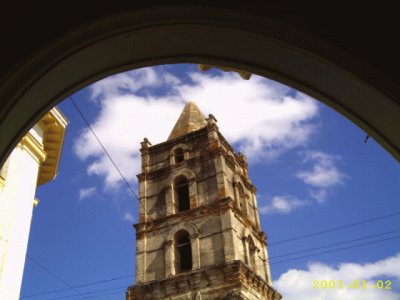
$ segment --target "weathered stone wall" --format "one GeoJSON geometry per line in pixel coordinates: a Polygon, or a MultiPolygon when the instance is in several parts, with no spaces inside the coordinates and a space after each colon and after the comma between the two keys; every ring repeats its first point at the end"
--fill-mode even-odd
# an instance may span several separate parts
{"type": "Polygon", "coordinates": [[[202,299],[203,300],[215,299],[226,300],[238,299],[245,300],[281,300],[281,295],[261,278],[255,274],[244,264],[240,261],[234,261],[232,262],[219,264],[171,277],[152,281],[145,284],[138,284],[128,288],[126,296],[127,300],[167,299],[172,300],[202,299]]]}
{"type": "Polygon", "coordinates": [[[244,205],[246,206],[241,209],[245,215],[246,215],[250,222],[259,227],[259,222],[257,214],[258,214],[255,196],[255,189],[248,177],[247,166],[243,157],[236,154],[220,133],[218,135],[218,144],[221,149],[220,154],[223,158],[222,168],[217,168],[217,172],[222,172],[226,183],[225,185],[226,195],[231,197],[240,203],[241,196],[238,190],[238,185],[242,186],[244,193],[244,205]]]}
{"type": "Polygon", "coordinates": [[[148,171],[144,174],[139,175],[140,192],[141,203],[145,203],[146,211],[152,220],[167,215],[175,213],[176,205],[173,182],[176,177],[180,175],[184,175],[193,181],[189,183],[193,188],[191,208],[209,203],[218,198],[218,194],[216,182],[216,173],[214,159],[210,157],[207,133],[205,129],[195,135],[190,135],[185,138],[175,142],[168,142],[154,146],[149,148],[149,160],[148,171]],[[180,163],[171,163],[171,148],[178,142],[187,146],[187,159],[180,163]]]}
{"type": "Polygon", "coordinates": [[[271,281],[268,265],[265,234],[261,232],[255,195],[256,190],[248,177],[246,158],[241,154],[236,154],[226,140],[219,132],[214,119],[210,117],[205,127],[153,146],[145,139],[142,145],[142,174],[138,175],[140,196],[140,212],[139,223],[135,225],[137,236],[136,243],[136,275],[137,285],[129,287],[126,299],[198,299],[201,292],[201,299],[280,299],[280,295],[270,287],[271,281]],[[179,266],[179,256],[176,236],[182,233],[189,237],[192,263],[190,270],[180,271],[179,266]],[[187,185],[189,210],[179,211],[176,179],[183,176],[187,185]]]}
{"type": "Polygon", "coordinates": [[[194,246],[192,246],[193,261],[198,263],[198,267],[205,267],[227,261],[240,260],[250,266],[257,275],[268,281],[268,265],[265,255],[265,243],[264,236],[250,227],[246,227],[233,206],[233,199],[227,198],[215,203],[198,208],[192,211],[183,212],[160,220],[144,230],[137,227],[137,277],[142,282],[163,278],[166,274],[173,275],[177,273],[176,266],[171,266],[172,270],[168,273],[166,269],[167,262],[174,260],[173,253],[166,257],[166,244],[174,249],[174,234],[183,229],[190,232],[192,244],[198,243],[198,252],[194,251],[194,246]],[[252,263],[249,258],[249,238],[253,241],[256,250],[254,250],[255,261],[252,263]],[[140,274],[144,274],[142,278],[140,274]]]}
{"type": "Polygon", "coordinates": [[[262,251],[265,247],[265,243],[261,235],[257,232],[252,230],[248,227],[245,227],[240,219],[235,217],[232,222],[232,228],[234,233],[234,246],[236,250],[236,259],[242,261],[251,267],[254,272],[265,280],[267,280],[266,259],[264,256],[264,251],[262,251]],[[251,264],[249,260],[249,238],[251,238],[256,248],[255,255],[255,264],[251,264]]]}
{"type": "MultiPolygon", "coordinates": [[[[177,267],[173,265],[170,271],[167,271],[167,263],[175,260],[173,251],[167,255],[167,247],[174,249],[174,234],[180,230],[185,230],[189,232],[191,236],[192,247],[193,265],[199,268],[221,263],[225,261],[225,256],[227,240],[233,240],[231,226],[224,231],[221,222],[221,217],[217,210],[215,215],[208,215],[208,211],[212,210],[212,208],[198,208],[196,214],[184,212],[166,219],[161,223],[148,228],[144,231],[138,230],[137,235],[137,277],[142,282],[159,279],[167,275],[171,276],[177,274],[177,267]],[[198,243],[198,252],[193,246],[198,243]]],[[[228,253],[233,261],[234,257],[233,253],[228,253]]],[[[231,212],[224,212],[225,216],[231,212]]]]}

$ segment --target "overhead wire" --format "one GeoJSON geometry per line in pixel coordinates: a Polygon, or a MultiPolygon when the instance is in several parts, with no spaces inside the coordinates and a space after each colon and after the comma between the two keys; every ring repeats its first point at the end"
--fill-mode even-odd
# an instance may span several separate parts
{"type": "MultiPolygon", "coordinates": [[[[115,287],[104,289],[92,291],[84,292],[83,294],[86,296],[92,296],[92,295],[110,291],[122,289],[126,290],[126,285],[123,286],[115,287]]],[[[76,295],[75,295],[68,295],[64,296],[60,296],[52,298],[48,298],[45,300],[68,299],[66,298],[76,297],[76,295]]],[[[90,298],[92,297],[87,297],[90,298]]],[[[97,296],[99,296],[98,294],[97,296]]]]}
{"type": "MultiPolygon", "coordinates": [[[[150,221],[153,221],[150,215],[145,208],[139,199],[132,187],[127,180],[118,167],[113,159],[96,134],[88,121],[82,112],[76,104],[72,96],[67,97],[71,100],[71,102],[95,138],[100,145],[102,149],[111,162],[114,167],[125,183],[131,193],[138,202],[142,207],[150,221]]],[[[78,293],[81,297],[87,298],[78,290],[53,272],[28,255],[27,256],[28,258],[61,282],[68,286],[68,289],[71,289],[78,293]]],[[[32,297],[38,294],[34,295],[27,296],[23,298],[26,298],[32,297]]]]}
{"type": "MultiPolygon", "coordinates": [[[[111,293],[107,293],[99,295],[91,296],[87,298],[90,299],[94,298],[98,299],[99,296],[108,296],[115,295],[120,293],[122,292],[115,292],[111,293]]],[[[73,298],[72,300],[74,300],[73,298]]]]}
{"type": "Polygon", "coordinates": [[[135,197],[139,204],[143,209],[147,216],[150,220],[151,222],[153,221],[150,215],[140,200],[130,184],[122,173],[117,165],[97,135],[87,119],[82,112],[72,97],[73,96],[68,96],[68,97],[78,113],[81,117],[86,125],[89,129],[97,141],[108,158],[122,179],[128,188],[128,189],[134,197],[135,197]]]}
{"type": "MultiPolygon", "coordinates": [[[[280,261],[273,262],[269,261],[270,265],[283,263],[295,260],[297,260],[310,257],[317,256],[329,253],[332,253],[345,250],[364,246],[374,244],[380,243],[386,241],[392,240],[400,238],[400,236],[396,236],[392,237],[369,242],[364,243],[350,246],[331,250],[315,253],[308,255],[302,256],[280,261]]],[[[48,299],[49,300],[64,299],[68,298],[75,297],[75,295],[70,295],[66,296],[56,297],[48,299]]],[[[87,297],[85,298],[93,298],[101,296],[110,295],[119,293],[121,292],[116,292],[118,293],[104,294],[87,297]]],[[[86,296],[100,292],[101,291],[92,291],[84,293],[85,295],[86,296]]],[[[113,287],[113,288],[101,290],[102,291],[106,291],[123,288],[124,287],[113,287]]],[[[260,262],[259,262],[255,265],[259,266],[263,266],[264,263],[260,262]]]]}
{"type": "Polygon", "coordinates": [[[375,241],[368,242],[356,245],[345,247],[337,249],[329,250],[317,253],[289,259],[281,261],[274,262],[270,262],[270,264],[277,264],[305,258],[319,255],[329,253],[350,249],[367,245],[374,244],[390,240],[392,240],[400,238],[400,236],[396,236],[394,237],[388,238],[375,241]]]}
{"type": "Polygon", "coordinates": [[[288,253],[272,257],[268,258],[271,259],[269,260],[283,257],[297,254],[312,251],[335,246],[350,243],[367,239],[374,237],[385,235],[400,231],[400,229],[396,229],[398,230],[394,230],[366,236],[360,238],[339,242],[325,245],[313,248],[297,251],[290,253],[288,253]]]}
{"type": "Polygon", "coordinates": [[[66,285],[71,289],[77,293],[81,296],[86,299],[86,298],[77,288],[73,286],[69,283],[43,265],[35,259],[28,255],[27,254],[27,258],[43,269],[50,274],[59,281],[66,285]]]}
{"type": "MultiPolygon", "coordinates": [[[[113,281],[117,281],[122,279],[131,278],[135,275],[133,274],[129,275],[121,276],[103,280],[93,282],[84,284],[76,285],[72,287],[77,288],[78,288],[96,285],[108,283],[113,281]]],[[[57,293],[65,291],[71,289],[69,288],[64,288],[62,289],[58,289],[45,292],[42,292],[25,296],[21,297],[21,299],[26,299],[39,296],[57,293]]]]}
{"type": "MultiPolygon", "coordinates": [[[[327,253],[335,252],[353,248],[360,247],[372,244],[380,243],[386,241],[398,239],[400,238],[400,234],[399,236],[395,236],[383,239],[375,240],[368,242],[354,245],[320,252],[314,253],[304,256],[297,257],[288,259],[289,260],[281,260],[275,261],[275,259],[280,257],[281,256],[272,257],[268,257],[268,262],[271,264],[277,264],[285,262],[291,260],[296,260],[302,258],[316,256],[327,253]]],[[[287,254],[283,256],[295,255],[299,253],[301,253],[318,250],[320,247],[316,247],[298,251],[298,252],[294,252],[287,254]]],[[[344,243],[350,243],[350,241],[346,241],[344,242],[340,242],[332,244],[329,247],[332,247],[340,245],[344,243]]],[[[381,234],[388,234],[396,232],[399,232],[400,230],[393,230],[395,231],[391,231],[381,234]]],[[[242,254],[243,254],[248,251],[244,250],[242,250],[238,252],[242,254]]],[[[378,236],[378,234],[376,235],[372,235],[367,238],[371,238],[377,236],[378,236]]],[[[353,242],[361,240],[359,239],[355,239],[353,242]]],[[[327,247],[329,246],[325,245],[320,248],[327,247]]],[[[365,239],[368,237],[365,237],[361,239],[365,239]]],[[[264,264],[260,262],[260,265],[264,264]]]]}
{"type": "Polygon", "coordinates": [[[276,242],[268,243],[268,246],[281,244],[301,239],[319,235],[330,232],[332,232],[347,228],[364,224],[377,221],[380,220],[400,215],[400,212],[396,212],[398,213],[394,213],[374,218],[361,221],[349,224],[336,227],[321,231],[316,232],[309,234],[299,236],[283,240],[281,240],[276,242]]]}
{"type": "MultiPolygon", "coordinates": [[[[291,253],[285,254],[281,256],[271,257],[270,256],[268,260],[269,264],[278,264],[310,257],[321,255],[323,254],[336,252],[358,247],[379,243],[400,238],[400,236],[396,236],[364,243],[341,248],[334,249],[293,258],[277,261],[273,260],[284,256],[295,255],[301,253],[312,251],[324,248],[331,247],[343,244],[357,241],[381,235],[384,235],[400,231],[400,230],[394,230],[390,231],[381,233],[367,236],[357,239],[345,241],[308,249],[298,251],[291,253]]],[[[101,284],[129,277],[133,277],[133,273],[132,275],[123,276],[89,283],[75,286],[72,286],[75,288],[101,284]]],[[[30,295],[20,298],[23,299],[45,295],[58,292],[69,290],[71,288],[64,288],[66,289],[61,289],[30,295]]],[[[67,295],[69,296],[64,296],[52,298],[50,299],[61,299],[65,298],[74,297],[74,295],[67,295]]],[[[85,292],[81,293],[86,296],[92,293],[94,293],[97,291],[92,291],[90,292],[85,292]]],[[[261,266],[264,264],[260,261],[256,266],[261,266]]],[[[245,251],[243,250],[239,253],[244,253],[245,251]]]]}
{"type": "MultiPolygon", "coordinates": [[[[113,159],[97,135],[87,119],[77,105],[72,97],[73,96],[68,96],[68,97],[71,101],[73,105],[83,120],[86,125],[94,136],[97,141],[100,145],[102,149],[109,159],[114,167],[117,171],[125,183],[128,187],[128,188],[136,199],[150,221],[153,225],[154,220],[152,218],[150,214],[144,206],[125,177],[122,173],[113,159]]],[[[162,233],[162,231],[158,228],[154,229],[156,230],[166,239],[166,235],[162,233]]]]}
{"type": "MultiPolygon", "coordinates": [[[[360,247],[368,245],[375,244],[391,240],[399,239],[400,235],[396,236],[378,240],[376,240],[364,243],[354,245],[340,248],[338,248],[326,251],[319,252],[303,256],[291,258],[286,260],[274,261],[271,256],[267,259],[269,264],[278,264],[283,263],[294,260],[298,260],[304,258],[322,255],[323,254],[337,252],[349,249],[354,248],[360,247]]],[[[260,262],[255,265],[259,266],[263,266],[264,262],[260,262]]],[[[248,251],[242,250],[238,252],[243,254],[248,251]]],[[[311,251],[315,249],[306,249],[308,250],[304,250],[304,252],[307,251],[311,251]]],[[[298,253],[293,252],[289,255],[294,255],[298,253]]],[[[302,254],[303,251],[298,252],[302,254]]],[[[337,245],[341,244],[342,243],[337,243],[337,245]]],[[[400,231],[400,230],[396,230],[396,231],[400,231]]]]}

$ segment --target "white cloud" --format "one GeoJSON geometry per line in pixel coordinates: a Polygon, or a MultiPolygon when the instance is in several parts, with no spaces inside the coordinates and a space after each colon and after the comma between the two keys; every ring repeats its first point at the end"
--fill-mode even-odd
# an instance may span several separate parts
{"type": "Polygon", "coordinates": [[[310,203],[310,202],[306,200],[300,200],[294,197],[290,196],[276,196],[272,198],[271,203],[266,205],[259,208],[259,212],[263,214],[280,213],[282,213],[287,214],[300,207],[311,204],[310,203]]]}
{"type": "Polygon", "coordinates": [[[326,189],[311,189],[309,192],[311,198],[316,200],[319,203],[323,203],[325,202],[327,197],[327,193],[328,193],[326,189]]]}
{"type": "Polygon", "coordinates": [[[169,84],[176,85],[180,83],[180,80],[171,74],[168,73],[164,76],[159,76],[153,68],[144,68],[110,76],[91,85],[92,99],[105,99],[127,94],[128,93],[132,94],[143,88],[148,88],[160,86],[162,84],[169,84]]]}
{"type": "Polygon", "coordinates": [[[129,221],[127,222],[133,223],[134,221],[134,217],[132,213],[128,212],[126,212],[123,217],[124,222],[125,221],[129,221]]]}
{"type": "Polygon", "coordinates": [[[322,152],[316,151],[309,151],[305,153],[304,162],[309,162],[313,163],[312,169],[308,171],[301,171],[297,172],[296,176],[301,179],[307,184],[319,188],[325,188],[340,184],[342,184],[345,177],[343,173],[339,171],[334,162],[340,157],[327,154],[322,152]]]}
{"type": "MultiPolygon", "coordinates": [[[[165,68],[156,67],[137,70],[113,76],[98,82],[91,86],[92,98],[98,100],[101,107],[99,115],[91,125],[109,153],[128,180],[132,182],[140,171],[139,143],[147,136],[153,145],[165,141],[179,116],[185,102],[194,100],[206,116],[210,113],[216,116],[221,133],[232,143],[237,143],[239,150],[247,155],[250,163],[260,158],[266,160],[275,158],[284,152],[295,147],[306,144],[316,127],[311,122],[318,114],[318,103],[307,96],[259,76],[253,76],[248,82],[231,73],[224,73],[220,76],[211,76],[207,73],[189,73],[190,81],[185,83],[166,71],[165,68]]],[[[122,180],[90,132],[86,129],[76,140],[74,150],[82,160],[89,160],[88,173],[105,177],[105,188],[116,188],[122,180]]]]}
{"type": "Polygon", "coordinates": [[[83,200],[83,199],[92,197],[95,193],[96,195],[96,188],[94,187],[90,187],[88,188],[84,188],[79,190],[79,200],[83,200]]]}
{"type": "MultiPolygon", "coordinates": [[[[152,143],[160,142],[166,140],[175,122],[179,115],[179,109],[183,106],[169,100],[160,98],[157,102],[152,100],[148,101],[144,98],[133,95],[114,97],[102,102],[102,107],[96,121],[91,125],[94,131],[116,164],[128,181],[133,182],[140,171],[140,154],[139,150],[140,144],[144,137],[149,137],[152,143]]],[[[93,174],[105,177],[106,188],[112,188],[117,186],[122,182],[120,176],[102,149],[89,130],[84,130],[75,143],[74,148],[75,152],[82,160],[86,160],[92,157],[94,160],[90,162],[88,169],[88,174],[93,174]]]]}
{"type": "Polygon", "coordinates": [[[263,157],[273,158],[287,150],[306,143],[315,128],[309,121],[317,115],[318,109],[317,102],[304,94],[297,93],[293,96],[288,95],[290,89],[259,76],[254,76],[248,81],[242,79],[234,73],[226,73],[221,76],[210,76],[200,73],[191,73],[194,84],[190,85],[182,85],[179,90],[184,99],[194,100],[205,113],[212,113],[218,120],[218,126],[225,137],[232,143],[240,143],[240,151],[246,154],[251,162],[263,157]]]}
{"type": "Polygon", "coordinates": [[[306,184],[310,186],[309,192],[310,198],[315,200],[319,203],[324,203],[327,198],[329,190],[335,186],[343,184],[345,179],[350,177],[341,171],[340,171],[336,164],[341,158],[336,155],[332,155],[319,151],[308,151],[302,152],[303,156],[303,164],[311,164],[311,167],[307,170],[301,170],[296,173],[296,177],[302,180],[306,184]]]}
{"type": "Polygon", "coordinates": [[[360,300],[358,299],[369,300],[384,299],[391,300],[400,299],[400,293],[396,286],[400,279],[400,252],[396,255],[371,263],[360,264],[356,263],[342,263],[337,268],[320,263],[311,263],[306,270],[291,269],[280,276],[279,279],[273,282],[273,286],[280,292],[285,300],[360,300]],[[337,286],[340,279],[343,284],[343,289],[314,289],[313,284],[314,280],[335,280],[337,286]],[[392,290],[370,288],[371,284],[375,284],[377,280],[387,280],[392,278],[392,290]],[[347,286],[354,280],[366,280],[368,289],[351,289],[347,286]]]}

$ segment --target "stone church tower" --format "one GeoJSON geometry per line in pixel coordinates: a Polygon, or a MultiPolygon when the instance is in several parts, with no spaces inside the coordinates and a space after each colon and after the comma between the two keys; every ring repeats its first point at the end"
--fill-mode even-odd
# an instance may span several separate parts
{"type": "Polygon", "coordinates": [[[136,231],[136,284],[127,289],[126,300],[141,299],[204,299],[259,299],[278,300],[282,297],[271,285],[271,278],[266,245],[266,234],[261,231],[256,198],[256,189],[248,177],[246,159],[244,155],[235,153],[232,148],[219,131],[214,116],[204,117],[194,102],[188,102],[184,108],[167,141],[156,145],[151,145],[147,138],[141,143],[142,163],[142,173],[138,175],[140,200],[139,211],[139,223],[135,225],[136,231]]]}

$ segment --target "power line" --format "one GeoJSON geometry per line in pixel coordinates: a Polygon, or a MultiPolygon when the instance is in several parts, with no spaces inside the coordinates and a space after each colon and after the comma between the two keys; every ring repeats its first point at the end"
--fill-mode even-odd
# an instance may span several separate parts
{"type": "MultiPolygon", "coordinates": [[[[145,208],[141,202],[133,189],[114,161],[109,153],[98,137],[88,121],[79,108],[76,104],[72,96],[67,97],[70,99],[73,105],[95,138],[100,145],[102,149],[109,159],[114,167],[125,183],[129,190],[136,199],[140,205],[144,210],[149,219],[153,222],[152,218],[145,208]]],[[[79,293],[82,297],[87,298],[77,290],[74,289],[76,288],[70,285],[55,274],[43,266],[38,262],[27,256],[40,266],[65,284],[70,287],[67,289],[61,289],[53,291],[41,293],[40,294],[30,295],[23,298],[32,297],[45,294],[58,292],[64,290],[72,289],[79,293]]],[[[85,286],[84,284],[80,286],[85,286]]],[[[100,282],[104,283],[105,281],[100,282]]],[[[90,285],[92,284],[87,284],[90,285]]],[[[165,237],[165,236],[161,233],[165,237]]]]}
{"type": "Polygon", "coordinates": [[[386,232],[376,234],[362,237],[357,239],[348,240],[346,241],[329,244],[313,248],[311,248],[303,250],[285,254],[273,257],[268,258],[270,259],[274,259],[278,258],[292,255],[302,253],[331,247],[348,243],[350,243],[358,241],[367,239],[378,236],[386,235],[391,233],[398,232],[400,231],[400,229],[396,230],[394,230],[386,232]]]}
{"type": "MultiPolygon", "coordinates": [[[[132,273],[131,275],[129,275],[121,276],[109,279],[102,280],[84,284],[72,286],[75,288],[87,287],[88,286],[103,284],[123,279],[130,278],[134,276],[132,273]]],[[[53,290],[50,291],[33,294],[22,297],[21,298],[21,299],[25,299],[34,297],[39,296],[56,293],[72,289],[70,288],[65,288],[61,289],[53,290]]]]}
{"type": "MultiPolygon", "coordinates": [[[[310,257],[321,255],[323,254],[337,252],[345,250],[364,246],[383,242],[400,238],[400,236],[395,236],[393,237],[387,238],[373,241],[359,244],[346,247],[329,250],[298,257],[291,258],[286,260],[276,261],[272,261],[271,263],[271,258],[268,259],[268,263],[271,265],[274,264],[278,264],[310,257]]],[[[264,262],[257,262],[256,265],[259,266],[263,266],[264,262]]],[[[298,254],[295,252],[291,254],[298,254]]],[[[240,251],[242,253],[246,251],[240,251]]],[[[301,253],[302,251],[298,252],[301,253]]]]}
{"type": "MultiPolygon", "coordinates": [[[[100,293],[112,291],[114,290],[125,289],[127,288],[126,284],[125,286],[116,287],[99,290],[94,291],[84,292],[85,295],[89,296],[100,293]]],[[[75,295],[66,295],[68,296],[63,296],[51,298],[46,299],[48,300],[64,299],[68,298],[75,297],[75,295]]],[[[95,295],[98,296],[102,296],[100,295],[95,295]]],[[[89,298],[91,298],[90,296],[89,298]]]]}
{"type": "Polygon", "coordinates": [[[358,222],[345,225],[325,230],[309,234],[299,236],[288,239],[283,240],[271,243],[268,243],[268,246],[281,244],[293,241],[318,235],[325,233],[332,232],[351,227],[376,221],[384,219],[391,217],[400,215],[400,213],[392,213],[394,214],[390,214],[370,219],[365,220],[358,222]]]}
{"type": "Polygon", "coordinates": [[[109,159],[114,167],[117,171],[125,183],[129,190],[132,194],[137,200],[139,204],[143,208],[147,215],[151,222],[152,221],[153,221],[150,215],[145,208],[141,202],[133,189],[129,183],[116,164],[109,153],[104,146],[86,118],[73,99],[72,96],[67,97],[70,99],[73,105],[95,138],[100,145],[102,149],[109,159]]]}
{"type": "Polygon", "coordinates": [[[386,241],[400,238],[400,236],[396,236],[394,237],[388,238],[374,241],[360,244],[346,247],[330,250],[325,251],[317,253],[289,259],[281,261],[274,262],[270,262],[270,265],[275,264],[277,264],[291,261],[309,257],[335,252],[345,250],[363,246],[367,245],[374,244],[386,241]]]}
{"type": "MultiPolygon", "coordinates": [[[[282,256],[270,257],[268,258],[269,264],[276,264],[283,263],[289,261],[301,259],[303,258],[315,256],[327,253],[335,252],[353,248],[358,247],[360,247],[381,242],[400,238],[400,236],[396,236],[388,238],[373,241],[359,244],[341,248],[334,249],[302,256],[280,261],[275,261],[271,262],[271,260],[282,256]]],[[[320,248],[329,247],[327,244],[326,246],[318,247],[319,248],[308,249],[283,255],[283,256],[294,255],[296,254],[305,252],[315,250],[320,248]]],[[[344,242],[336,243],[329,246],[332,247],[341,244],[345,243],[349,243],[351,241],[346,241],[344,242]]],[[[400,230],[395,230],[393,231],[387,232],[384,234],[387,234],[400,231],[400,230]]],[[[261,266],[264,264],[261,262],[256,265],[261,266]]],[[[242,253],[247,252],[244,250],[238,252],[242,253]]],[[[362,240],[360,239],[356,239],[352,241],[362,240]]],[[[368,238],[375,236],[377,235],[372,235],[368,238]]],[[[366,239],[366,237],[365,237],[361,239],[366,239]]]]}
{"type": "Polygon", "coordinates": [[[89,129],[90,130],[97,141],[102,148],[102,149],[109,159],[121,177],[132,194],[135,198],[139,201],[139,200],[136,194],[131,186],[118,167],[98,137],[94,131],[90,124],[74,101],[70,95],[69,97],[72,103],[86,124],[89,129]]]}
{"type": "Polygon", "coordinates": [[[39,266],[54,277],[55,278],[61,282],[69,287],[69,289],[71,289],[73,290],[81,296],[86,299],[86,297],[77,289],[71,285],[59,276],[57,275],[46,267],[44,266],[36,260],[31,257],[32,256],[27,255],[28,260],[29,259],[39,266]]]}
{"type": "MultiPolygon", "coordinates": [[[[321,252],[293,258],[285,260],[277,261],[270,261],[269,264],[278,264],[301,259],[320,255],[328,253],[331,253],[364,246],[378,243],[386,241],[400,238],[400,236],[396,236],[388,238],[377,240],[360,244],[350,246],[336,249],[329,250],[321,252]]],[[[134,276],[132,275],[126,275],[128,276],[123,276],[89,283],[75,286],[70,286],[70,288],[61,289],[25,296],[20,299],[22,299],[54,293],[76,288],[107,283],[113,281],[122,279],[134,276]]],[[[316,248],[299,251],[288,254],[282,255],[284,256],[288,255],[292,255],[305,252],[319,249],[325,247],[330,247],[341,244],[351,242],[349,241],[343,241],[345,242],[334,243],[336,244],[327,245],[316,248]]],[[[96,292],[112,290],[113,289],[118,289],[116,288],[102,290],[83,293],[84,295],[88,295],[96,293],[96,292]]],[[[68,296],[64,296],[52,298],[50,299],[60,299],[73,297],[75,295],[70,295],[68,296]]],[[[351,241],[357,241],[363,239],[370,238],[378,235],[378,234],[369,236],[357,239],[351,241]]],[[[387,234],[400,231],[400,230],[391,231],[379,234],[380,235],[387,234]]],[[[270,257],[269,260],[275,258],[282,257],[282,256],[270,257]]],[[[264,264],[260,262],[256,265],[262,266],[264,264]]],[[[85,297],[88,298],[93,298],[97,296],[92,297],[85,297]]],[[[239,252],[244,252],[243,250],[239,252]]]]}
{"type": "Polygon", "coordinates": [[[97,300],[99,296],[108,296],[118,294],[122,292],[114,292],[112,293],[106,293],[102,294],[89,297],[88,297],[89,299],[93,298],[97,298],[97,300]]]}

